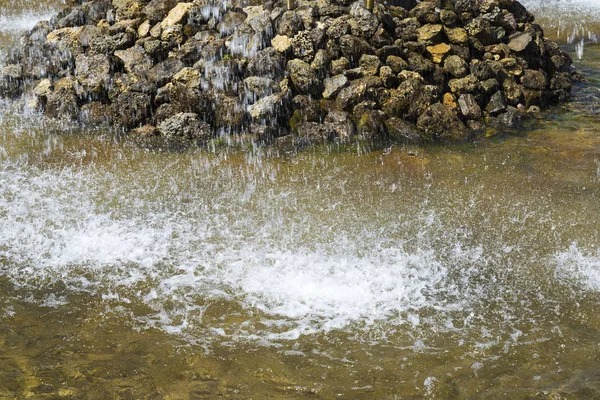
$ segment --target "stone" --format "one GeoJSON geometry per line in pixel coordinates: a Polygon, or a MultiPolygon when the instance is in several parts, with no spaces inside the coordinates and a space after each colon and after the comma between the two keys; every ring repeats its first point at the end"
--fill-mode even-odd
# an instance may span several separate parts
{"type": "Polygon", "coordinates": [[[338,94],[336,99],[336,103],[340,109],[344,110],[352,107],[362,100],[366,93],[367,88],[365,83],[359,80],[353,81],[347,86],[341,89],[338,94]]]}
{"type": "Polygon", "coordinates": [[[238,27],[245,23],[247,16],[244,12],[231,11],[227,11],[223,16],[217,27],[217,29],[221,35],[223,37],[231,35],[238,27]]]}
{"type": "Polygon", "coordinates": [[[154,126],[149,124],[136,128],[131,131],[131,133],[138,136],[147,137],[156,136],[160,135],[160,131],[154,126]]]}
{"type": "Polygon", "coordinates": [[[126,72],[140,74],[138,75],[143,75],[153,67],[154,61],[145,51],[143,47],[137,45],[128,49],[115,51],[115,56],[124,66],[126,72]]]}
{"type": "Polygon", "coordinates": [[[348,141],[354,137],[355,133],[355,127],[352,121],[350,114],[344,111],[336,110],[331,110],[325,118],[324,123],[326,125],[333,131],[339,140],[343,142],[348,141]]]}
{"type": "Polygon", "coordinates": [[[301,31],[292,39],[292,43],[293,55],[297,58],[309,63],[313,60],[315,52],[313,43],[307,31],[301,31]]]}
{"type": "Polygon", "coordinates": [[[146,75],[150,81],[154,83],[159,87],[163,86],[167,83],[180,71],[184,68],[184,64],[181,60],[174,58],[170,58],[159,63],[154,66],[148,71],[146,75]]]}
{"type": "Polygon", "coordinates": [[[309,64],[299,59],[289,60],[287,66],[287,70],[294,86],[297,91],[302,94],[311,94],[317,96],[323,92],[321,80],[316,75],[314,71],[309,64]]]}
{"type": "Polygon", "coordinates": [[[462,78],[469,74],[469,69],[467,64],[464,59],[458,56],[454,55],[450,55],[444,60],[443,67],[444,71],[449,75],[454,78],[462,78]]]}
{"type": "Polygon", "coordinates": [[[379,57],[373,55],[363,54],[359,60],[359,65],[362,71],[365,76],[373,76],[378,74],[381,63],[379,57]]]}
{"type": "Polygon", "coordinates": [[[332,60],[331,63],[331,71],[332,75],[337,75],[342,73],[350,67],[350,62],[346,57],[342,57],[342,58],[336,60],[332,60]]]}
{"type": "Polygon", "coordinates": [[[139,26],[137,31],[138,35],[139,38],[143,38],[149,35],[150,30],[151,28],[151,24],[150,20],[147,19],[139,26]]]}
{"type": "Polygon", "coordinates": [[[443,38],[443,25],[437,24],[427,24],[417,29],[417,37],[419,42],[428,45],[433,45],[440,42],[443,38]]]}
{"type": "Polygon", "coordinates": [[[102,92],[107,89],[112,79],[111,73],[112,71],[112,67],[110,59],[106,56],[101,54],[93,55],[80,54],[76,57],[75,66],[76,64],[75,75],[85,91],[87,95],[96,98],[101,96],[102,92]]]}
{"type": "Polygon", "coordinates": [[[167,137],[182,137],[191,140],[209,140],[212,136],[212,128],[205,122],[200,120],[198,115],[194,113],[179,113],[162,122],[158,127],[158,129],[161,135],[167,137]]]}
{"type": "Polygon", "coordinates": [[[426,47],[427,51],[431,58],[434,63],[439,64],[443,61],[446,56],[452,51],[452,47],[445,43],[441,43],[436,45],[426,47]]]}
{"type": "Polygon", "coordinates": [[[406,70],[409,68],[409,64],[402,58],[398,56],[388,56],[386,60],[386,65],[387,65],[391,68],[394,73],[399,73],[404,70],[406,70]]]}
{"type": "Polygon", "coordinates": [[[501,91],[497,91],[490,99],[485,109],[489,114],[494,116],[500,114],[506,110],[506,104],[503,93],[501,91]]]}
{"type": "Polygon", "coordinates": [[[399,82],[397,76],[394,72],[390,67],[386,65],[387,66],[383,66],[380,68],[380,72],[379,74],[382,80],[383,84],[386,88],[394,88],[398,86],[399,82]]]}
{"type": "Polygon", "coordinates": [[[421,141],[421,138],[417,130],[416,126],[412,123],[397,117],[393,117],[386,120],[385,124],[387,129],[388,137],[396,142],[405,143],[417,143],[421,141]]]}
{"type": "Polygon", "coordinates": [[[452,109],[441,103],[435,103],[428,107],[424,113],[419,118],[417,122],[417,128],[421,133],[423,139],[429,140],[446,141],[444,140],[459,141],[464,140],[468,138],[468,131],[466,127],[456,115],[452,109]]]}
{"type": "Polygon", "coordinates": [[[193,3],[178,2],[175,7],[171,9],[166,17],[161,21],[160,26],[162,30],[163,30],[174,25],[182,23],[184,19],[187,15],[189,11],[193,6],[193,3]]]}
{"type": "Polygon", "coordinates": [[[74,77],[65,77],[55,82],[54,87],[52,92],[48,94],[45,109],[45,115],[49,117],[64,120],[77,120],[79,113],[78,100],[75,89],[76,82],[74,77]]]}
{"type": "Polygon", "coordinates": [[[279,92],[262,98],[252,105],[248,106],[248,113],[254,120],[260,122],[274,120],[283,116],[281,111],[285,108],[285,92],[279,92]]]}
{"type": "Polygon", "coordinates": [[[459,95],[465,93],[476,93],[480,88],[480,84],[478,79],[473,75],[470,74],[462,78],[451,79],[448,83],[449,89],[450,87],[451,92],[459,95]]]}
{"type": "Polygon", "coordinates": [[[112,112],[116,119],[115,122],[119,125],[127,129],[131,129],[143,125],[144,123],[151,114],[151,97],[147,94],[136,92],[125,92],[118,95],[112,105],[112,112]]]}
{"type": "Polygon", "coordinates": [[[325,143],[333,139],[335,135],[335,133],[329,125],[311,121],[302,122],[297,125],[296,132],[297,136],[302,144],[320,144],[325,143]]]}
{"type": "Polygon", "coordinates": [[[331,61],[328,52],[324,49],[319,49],[316,54],[311,64],[312,68],[319,73],[325,73],[331,61]]]}
{"type": "Polygon", "coordinates": [[[298,32],[304,29],[304,23],[301,17],[294,11],[285,11],[279,21],[279,24],[277,34],[287,36],[291,38],[295,36],[298,32]]]}
{"type": "Polygon", "coordinates": [[[271,41],[271,46],[277,51],[281,53],[286,53],[291,49],[292,45],[293,42],[291,38],[285,35],[276,35],[271,41]]]}
{"type": "Polygon", "coordinates": [[[469,41],[469,37],[467,32],[464,28],[458,27],[456,28],[445,28],[445,32],[448,39],[451,43],[461,45],[467,44],[469,41]]]}
{"type": "Polygon", "coordinates": [[[322,95],[326,99],[334,98],[339,92],[342,89],[348,85],[349,81],[345,76],[340,74],[324,80],[324,84],[325,88],[322,95]]]}
{"type": "Polygon", "coordinates": [[[116,12],[117,19],[133,19],[141,16],[142,7],[142,3],[137,0],[112,0],[112,5],[116,12]]]}
{"type": "Polygon", "coordinates": [[[546,75],[542,71],[536,70],[526,70],[521,79],[521,83],[526,89],[541,90],[546,89],[548,83],[546,75]]]}
{"type": "Polygon", "coordinates": [[[169,11],[175,7],[178,3],[178,0],[152,0],[147,4],[146,4],[142,10],[142,14],[143,14],[149,19],[150,23],[156,23],[162,21],[168,15],[169,11]]]}
{"type": "Polygon", "coordinates": [[[506,78],[503,83],[503,88],[506,100],[510,105],[515,106],[523,102],[523,87],[514,80],[514,78],[506,78]]]}
{"type": "Polygon", "coordinates": [[[0,95],[6,97],[15,97],[19,95],[21,86],[21,81],[23,77],[23,66],[16,64],[10,64],[3,67],[0,73],[0,95]]]}
{"type": "Polygon", "coordinates": [[[368,42],[363,39],[350,35],[345,35],[340,38],[339,44],[342,54],[350,60],[350,62],[357,62],[363,54],[373,54],[374,52],[368,42]]]}
{"type": "Polygon", "coordinates": [[[417,19],[419,23],[424,24],[435,24],[439,22],[439,16],[436,10],[436,3],[428,1],[424,1],[419,3],[413,8],[409,12],[409,17],[417,19]]]}
{"type": "Polygon", "coordinates": [[[509,40],[508,45],[511,50],[518,53],[525,51],[529,46],[532,43],[533,39],[532,35],[528,32],[517,32],[509,36],[509,40]]]}
{"type": "Polygon", "coordinates": [[[458,99],[458,105],[462,115],[467,119],[476,120],[480,119],[482,116],[482,112],[480,107],[476,100],[475,96],[471,94],[462,94],[458,99]]]}
{"type": "Polygon", "coordinates": [[[278,83],[273,80],[269,78],[263,77],[252,76],[247,78],[243,81],[245,89],[253,94],[258,97],[263,97],[271,94],[280,90],[278,83]]]}

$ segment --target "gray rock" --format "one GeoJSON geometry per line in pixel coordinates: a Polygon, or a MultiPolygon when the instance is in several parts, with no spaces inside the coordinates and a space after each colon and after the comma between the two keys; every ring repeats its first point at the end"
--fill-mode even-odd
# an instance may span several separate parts
{"type": "Polygon", "coordinates": [[[275,92],[279,91],[279,84],[270,78],[253,76],[243,80],[245,89],[253,94],[258,97],[263,97],[271,94],[275,92]]]}
{"type": "Polygon", "coordinates": [[[393,72],[397,74],[404,70],[406,70],[409,68],[409,64],[402,58],[398,56],[394,56],[392,55],[387,57],[386,61],[386,65],[387,65],[391,68],[393,72]]]}
{"type": "Polygon", "coordinates": [[[350,62],[355,62],[359,60],[362,55],[367,54],[373,54],[374,52],[368,42],[363,39],[350,35],[345,35],[340,38],[339,44],[342,54],[350,60],[350,62]]]}
{"type": "Polygon", "coordinates": [[[340,141],[347,141],[353,138],[355,134],[355,127],[352,121],[350,114],[344,111],[332,110],[327,115],[324,122],[329,128],[335,132],[335,134],[340,141]]]}
{"type": "Polygon", "coordinates": [[[462,115],[467,119],[476,120],[482,118],[482,112],[480,107],[475,98],[472,94],[461,94],[458,100],[458,105],[462,115]]]}
{"type": "Polygon", "coordinates": [[[179,113],[162,122],[158,127],[159,132],[166,137],[181,137],[192,140],[208,140],[212,135],[212,129],[207,123],[200,120],[198,115],[193,113],[179,113]]]}
{"type": "Polygon", "coordinates": [[[143,75],[153,67],[154,61],[145,51],[143,47],[137,45],[128,49],[115,51],[115,56],[124,66],[126,72],[140,74],[138,75],[143,75]]]}
{"type": "Polygon", "coordinates": [[[294,86],[297,91],[302,94],[311,94],[317,96],[321,94],[323,90],[321,80],[316,75],[314,71],[309,64],[299,59],[295,59],[288,62],[287,66],[287,70],[294,86]]]}
{"type": "Polygon", "coordinates": [[[474,94],[478,92],[480,88],[480,84],[478,79],[473,75],[470,74],[463,78],[452,79],[447,83],[452,93],[460,94],[467,93],[472,93],[474,94]]]}
{"type": "Polygon", "coordinates": [[[521,84],[527,89],[540,90],[544,90],[548,84],[546,75],[544,72],[537,70],[526,70],[524,74],[521,78],[521,84]]]}
{"type": "Polygon", "coordinates": [[[379,74],[382,80],[384,86],[389,89],[397,87],[399,83],[399,81],[396,74],[392,71],[391,67],[387,66],[381,66],[379,74]]]}
{"type": "Polygon", "coordinates": [[[444,71],[449,75],[455,78],[462,78],[469,74],[469,69],[467,64],[463,59],[458,56],[454,55],[449,55],[444,61],[443,67],[444,71]]]}
{"type": "Polygon", "coordinates": [[[171,80],[175,74],[182,70],[185,66],[181,60],[174,58],[170,58],[157,64],[148,71],[146,75],[147,75],[148,79],[159,87],[163,86],[171,80]]]}
{"type": "Polygon", "coordinates": [[[309,63],[314,59],[315,52],[313,43],[310,37],[308,32],[303,31],[295,35],[292,41],[292,45],[293,53],[295,57],[300,59],[309,63]]]}
{"type": "Polygon", "coordinates": [[[104,55],[91,55],[79,54],[76,58],[76,62],[75,75],[85,91],[90,97],[98,98],[108,87],[112,77],[111,75],[112,67],[110,59],[104,55]]]}
{"type": "Polygon", "coordinates": [[[147,18],[153,23],[161,21],[165,18],[170,10],[176,6],[179,1],[177,0],[151,0],[142,10],[142,14],[147,18]]]}
{"type": "Polygon", "coordinates": [[[501,91],[497,91],[490,99],[486,107],[486,112],[494,116],[500,114],[506,110],[506,104],[503,93],[501,91]]]}
{"type": "Polygon", "coordinates": [[[338,94],[336,99],[336,103],[340,109],[344,110],[349,108],[360,102],[365,95],[367,90],[366,84],[358,79],[357,81],[353,81],[347,86],[340,90],[338,94]]]}
{"type": "Polygon", "coordinates": [[[66,120],[73,120],[77,119],[79,114],[78,97],[77,98],[75,87],[77,83],[74,77],[67,77],[61,79],[54,83],[54,89],[48,96],[45,111],[45,115],[49,117],[66,120]]]}
{"type": "Polygon", "coordinates": [[[345,75],[340,74],[324,80],[324,84],[325,88],[322,94],[323,98],[327,99],[334,98],[338,94],[340,90],[347,86],[349,82],[345,75]]]}
{"type": "Polygon", "coordinates": [[[510,49],[518,53],[525,51],[529,46],[533,40],[531,33],[527,32],[517,32],[509,36],[509,40],[508,45],[510,49]]]}
{"type": "Polygon", "coordinates": [[[421,133],[421,137],[427,140],[449,140],[453,141],[458,140],[464,140],[468,138],[468,131],[465,125],[459,119],[451,108],[441,103],[435,103],[428,107],[424,113],[419,118],[417,122],[417,128],[421,133]]]}
{"type": "Polygon", "coordinates": [[[125,92],[118,95],[112,105],[112,112],[115,117],[115,122],[119,125],[125,128],[130,129],[141,126],[151,116],[151,97],[147,94],[136,92],[125,92]]]}
{"type": "Polygon", "coordinates": [[[408,121],[396,117],[392,117],[385,122],[389,138],[395,141],[403,143],[416,143],[420,142],[421,138],[417,130],[416,126],[412,123],[408,121]]]}
{"type": "Polygon", "coordinates": [[[365,76],[373,76],[378,74],[381,62],[378,56],[363,54],[359,60],[359,65],[362,71],[365,76]]]}
{"type": "Polygon", "coordinates": [[[332,60],[331,65],[331,71],[332,75],[336,75],[341,74],[350,67],[350,62],[346,57],[342,57],[342,58],[334,60],[332,60]]]}

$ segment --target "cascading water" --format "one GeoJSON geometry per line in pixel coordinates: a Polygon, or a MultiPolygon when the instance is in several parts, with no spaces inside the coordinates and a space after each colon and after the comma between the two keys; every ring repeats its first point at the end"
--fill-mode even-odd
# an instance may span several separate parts
{"type": "MultiPolygon", "coordinates": [[[[600,128],[590,99],[598,92],[597,45],[591,42],[578,65],[592,78],[574,91],[574,104],[551,110],[529,126],[525,135],[445,148],[397,147],[369,152],[316,147],[288,157],[271,156],[268,148],[206,150],[146,151],[128,139],[120,140],[105,132],[47,121],[18,101],[0,103],[0,378],[0,396],[43,398],[47,393],[79,399],[92,393],[107,397],[242,398],[256,397],[385,398],[392,396],[422,398],[523,398],[527,396],[597,396],[600,392],[597,307],[600,301],[599,187],[600,128]]],[[[213,63],[205,68],[204,84],[228,86],[226,70],[213,63]]],[[[16,8],[1,29],[7,43],[14,43],[22,15],[16,8]]],[[[540,16],[555,15],[550,7],[540,16]]]]}

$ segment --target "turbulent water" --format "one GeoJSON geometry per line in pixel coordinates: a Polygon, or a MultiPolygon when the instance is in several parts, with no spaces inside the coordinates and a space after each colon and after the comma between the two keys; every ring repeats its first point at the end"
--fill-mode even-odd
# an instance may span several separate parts
{"type": "MultiPolygon", "coordinates": [[[[600,10],[593,2],[528,2],[540,20],[582,24],[587,31],[586,49],[575,63],[589,79],[576,87],[572,103],[548,111],[518,132],[504,133],[463,146],[418,148],[398,146],[382,149],[357,146],[315,148],[296,154],[280,155],[261,147],[151,150],[107,132],[49,122],[26,106],[27,101],[0,102],[0,398],[327,398],[600,398],[600,237],[600,48],[591,38],[597,29],[587,18],[600,10]]],[[[5,49],[25,30],[61,4],[50,2],[0,2],[0,38],[5,49]]],[[[576,59],[578,40],[561,40],[576,59]]]]}

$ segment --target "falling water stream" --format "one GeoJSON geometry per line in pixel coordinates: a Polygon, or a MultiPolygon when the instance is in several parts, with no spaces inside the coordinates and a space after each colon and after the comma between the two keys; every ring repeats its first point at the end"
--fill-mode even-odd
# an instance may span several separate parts
{"type": "MultiPolygon", "coordinates": [[[[431,398],[447,399],[600,398],[600,46],[594,39],[600,27],[589,15],[600,15],[600,7],[592,2],[527,1],[549,34],[564,45],[588,80],[575,86],[573,101],[532,118],[519,132],[502,132],[474,143],[443,147],[319,147],[284,156],[267,147],[152,149],[102,130],[60,125],[27,108],[26,100],[0,102],[0,399],[76,399],[349,398],[356,399],[431,398]],[[576,44],[585,39],[585,50],[577,60],[576,44]],[[585,33],[571,40],[572,26],[585,33]]],[[[0,1],[0,42],[5,50],[27,29],[62,5],[60,1],[0,1]]]]}

